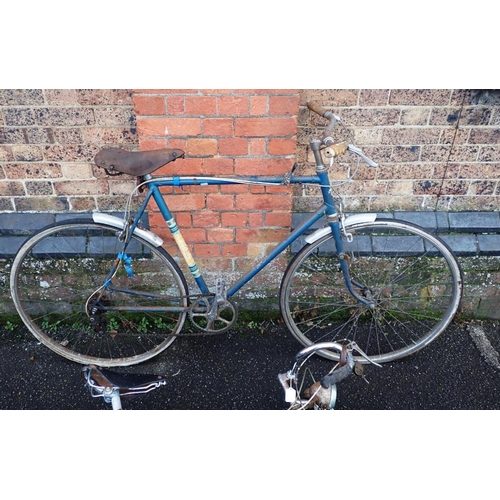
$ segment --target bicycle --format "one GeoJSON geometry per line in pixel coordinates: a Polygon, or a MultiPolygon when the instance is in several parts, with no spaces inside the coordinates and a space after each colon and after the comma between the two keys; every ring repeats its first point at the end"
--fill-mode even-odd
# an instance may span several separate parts
{"type": "MultiPolygon", "coordinates": [[[[41,230],[22,245],[13,262],[10,281],[11,297],[22,320],[37,339],[55,352],[75,362],[105,366],[124,366],[145,361],[165,350],[181,332],[187,319],[203,334],[221,333],[232,327],[237,318],[237,310],[229,299],[302,235],[306,235],[304,246],[291,259],[283,275],[279,293],[279,307],[285,323],[291,333],[303,346],[340,339],[355,341],[372,360],[378,363],[387,362],[412,354],[427,345],[445,330],[457,312],[463,289],[461,269],[451,249],[439,238],[412,223],[379,217],[374,212],[345,216],[341,204],[336,205],[328,171],[340,155],[350,152],[373,167],[379,166],[358,147],[345,141],[335,142],[331,135],[337,123],[346,129],[339,117],[315,103],[308,103],[308,108],[329,121],[321,138],[310,142],[316,165],[316,175],[296,177],[295,169],[281,177],[254,176],[229,178],[181,176],[155,177],[151,174],[166,164],[184,157],[184,151],[176,149],[131,152],[116,148],[104,148],[95,156],[95,163],[109,175],[127,174],[138,178],[138,185],[129,196],[123,219],[107,214],[95,213],[89,218],[60,221],[41,230]],[[322,206],[294,230],[260,263],[228,287],[221,276],[210,289],[189,249],[160,189],[165,186],[221,185],[240,184],[267,186],[300,184],[318,186],[323,199],[322,206]],[[162,248],[163,240],[140,223],[151,200],[155,201],[198,288],[190,294],[185,276],[175,259],[162,248]],[[130,216],[131,200],[137,189],[147,192],[135,217],[130,216]],[[311,233],[313,225],[322,219],[326,225],[311,233]]],[[[318,355],[337,361],[340,355],[333,349],[320,349],[318,355]]],[[[360,356],[354,356],[358,362],[367,362],[360,356]]]]}
{"type": "Polygon", "coordinates": [[[361,358],[378,367],[382,366],[373,361],[359,348],[355,342],[323,342],[306,347],[297,353],[292,369],[278,375],[278,379],[285,393],[285,400],[289,405],[289,410],[334,410],[337,400],[337,384],[354,373],[366,381],[363,365],[354,361],[353,351],[358,351],[361,358]],[[339,353],[339,361],[325,375],[317,376],[311,366],[307,365],[308,360],[317,352],[324,349],[335,350],[339,353]],[[302,372],[301,378],[298,376],[302,372]]]}

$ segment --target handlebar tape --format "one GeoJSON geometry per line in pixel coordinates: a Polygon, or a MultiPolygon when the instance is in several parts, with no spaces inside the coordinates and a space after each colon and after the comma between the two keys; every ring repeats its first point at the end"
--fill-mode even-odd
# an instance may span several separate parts
{"type": "Polygon", "coordinates": [[[330,374],[326,375],[321,379],[321,383],[322,387],[326,389],[338,383],[342,380],[346,378],[352,373],[354,365],[354,361],[351,351],[347,355],[347,360],[346,364],[334,371],[330,374]]]}

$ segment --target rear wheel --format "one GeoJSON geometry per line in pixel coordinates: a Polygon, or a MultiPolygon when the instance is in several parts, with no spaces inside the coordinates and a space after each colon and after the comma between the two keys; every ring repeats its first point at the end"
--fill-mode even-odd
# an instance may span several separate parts
{"type": "MultiPolygon", "coordinates": [[[[376,362],[388,362],[416,352],[433,340],[446,329],[457,312],[462,294],[462,280],[460,268],[452,251],[443,241],[419,227],[402,221],[379,219],[373,222],[360,223],[349,226],[346,231],[353,237],[351,242],[344,236],[345,254],[339,256],[331,233],[304,247],[294,256],[284,275],[280,292],[280,307],[287,327],[302,345],[307,346],[317,342],[349,340],[355,341],[362,350],[376,362]],[[360,302],[348,292],[339,263],[339,257],[348,260],[351,281],[356,293],[372,303],[371,307],[360,302]]],[[[325,350],[318,352],[325,357],[338,360],[338,353],[325,350]]],[[[358,356],[356,361],[367,362],[358,356]]]]}
{"type": "Polygon", "coordinates": [[[45,228],[24,243],[14,260],[11,275],[11,295],[20,317],[34,336],[56,353],[78,363],[105,366],[124,366],[142,362],[158,354],[170,345],[182,328],[187,314],[188,290],[184,276],[172,257],[162,249],[133,234],[121,260],[116,257],[123,250],[123,244],[118,237],[120,230],[91,220],[77,220],[57,223],[45,228]]]}

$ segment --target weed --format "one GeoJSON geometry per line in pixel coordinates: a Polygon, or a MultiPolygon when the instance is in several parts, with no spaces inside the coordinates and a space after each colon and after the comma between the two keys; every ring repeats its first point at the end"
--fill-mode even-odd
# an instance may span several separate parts
{"type": "Polygon", "coordinates": [[[147,333],[150,326],[149,321],[144,317],[142,317],[140,322],[138,326],[137,325],[137,330],[141,333],[145,334],[147,333]]]}

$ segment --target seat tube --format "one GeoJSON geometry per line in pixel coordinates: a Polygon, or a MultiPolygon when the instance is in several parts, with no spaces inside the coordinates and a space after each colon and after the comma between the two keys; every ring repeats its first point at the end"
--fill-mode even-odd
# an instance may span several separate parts
{"type": "Polygon", "coordinates": [[[210,292],[208,287],[205,282],[189,248],[183,236],[180,231],[175,219],[168,208],[157,186],[153,184],[150,188],[152,192],[152,195],[169,228],[178,248],[201,292],[206,294],[210,292]]]}

